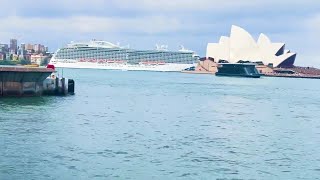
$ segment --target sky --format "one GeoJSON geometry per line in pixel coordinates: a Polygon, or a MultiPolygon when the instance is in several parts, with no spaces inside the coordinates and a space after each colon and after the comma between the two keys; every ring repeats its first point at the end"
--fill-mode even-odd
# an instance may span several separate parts
{"type": "Polygon", "coordinates": [[[213,43],[218,42],[220,36],[228,36],[232,25],[237,25],[247,30],[257,39],[260,33],[264,33],[274,42],[281,42],[286,43],[286,48],[297,53],[296,65],[320,67],[320,10],[320,0],[314,0],[214,0],[53,0],[0,0],[1,9],[0,14],[0,43],[9,43],[10,38],[17,38],[19,43],[39,43],[48,45],[50,51],[54,51],[72,41],[87,41],[93,39],[106,40],[124,46],[128,45],[132,48],[139,49],[154,49],[156,44],[168,45],[169,49],[176,50],[182,45],[186,48],[196,51],[201,56],[205,56],[207,43],[213,43]]]}

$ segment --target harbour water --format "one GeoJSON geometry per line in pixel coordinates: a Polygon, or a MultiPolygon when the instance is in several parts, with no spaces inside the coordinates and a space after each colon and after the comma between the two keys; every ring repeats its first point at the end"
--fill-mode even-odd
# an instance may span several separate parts
{"type": "Polygon", "coordinates": [[[320,179],[320,85],[319,80],[303,79],[268,78],[254,79],[223,77],[216,77],[212,75],[198,75],[178,73],[143,72],[72,69],[64,69],[64,76],[76,80],[75,96],[57,97],[19,98],[0,98],[0,180],[26,179],[186,179],[320,179]]]}

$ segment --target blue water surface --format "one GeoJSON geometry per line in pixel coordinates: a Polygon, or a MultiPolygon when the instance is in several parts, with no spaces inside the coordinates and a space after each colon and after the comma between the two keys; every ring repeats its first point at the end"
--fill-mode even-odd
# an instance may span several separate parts
{"type": "Polygon", "coordinates": [[[212,75],[200,75],[176,73],[117,71],[76,69],[64,69],[64,76],[75,79],[77,93],[73,96],[60,97],[0,98],[0,180],[29,179],[140,179],[267,179],[320,179],[320,81],[309,79],[263,78],[259,79],[223,77],[216,77],[212,75]]]}

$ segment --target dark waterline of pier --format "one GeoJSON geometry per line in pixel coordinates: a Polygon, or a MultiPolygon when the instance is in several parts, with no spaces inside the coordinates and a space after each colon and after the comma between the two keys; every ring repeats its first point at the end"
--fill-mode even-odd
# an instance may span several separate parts
{"type": "Polygon", "coordinates": [[[264,77],[257,79],[218,77],[211,75],[198,75],[178,73],[143,72],[72,69],[64,69],[64,76],[76,80],[76,96],[56,97],[9,98],[0,98],[0,179],[141,179],[316,179],[320,177],[320,155],[319,151],[320,137],[320,87],[319,80],[307,79],[293,79],[264,77]]]}

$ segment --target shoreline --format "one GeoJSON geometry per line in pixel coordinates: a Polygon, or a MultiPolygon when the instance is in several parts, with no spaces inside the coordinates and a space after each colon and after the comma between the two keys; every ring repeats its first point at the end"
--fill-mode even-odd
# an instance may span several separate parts
{"type": "Polygon", "coordinates": [[[297,74],[299,75],[293,75],[277,74],[262,74],[262,76],[269,77],[277,77],[290,78],[294,78],[309,79],[320,79],[320,76],[316,76],[304,75],[306,74],[302,75],[297,74]]]}

